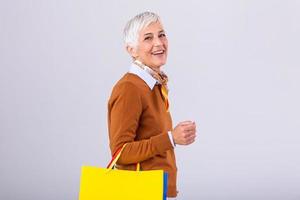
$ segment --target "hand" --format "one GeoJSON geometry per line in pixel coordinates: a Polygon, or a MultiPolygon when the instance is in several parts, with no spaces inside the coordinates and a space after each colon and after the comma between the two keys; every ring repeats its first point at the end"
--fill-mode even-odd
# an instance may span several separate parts
{"type": "Polygon", "coordinates": [[[189,121],[183,121],[185,122],[180,122],[174,129],[172,132],[171,131],[175,144],[184,145],[188,145],[194,142],[195,141],[196,133],[196,126],[195,122],[189,121]]]}

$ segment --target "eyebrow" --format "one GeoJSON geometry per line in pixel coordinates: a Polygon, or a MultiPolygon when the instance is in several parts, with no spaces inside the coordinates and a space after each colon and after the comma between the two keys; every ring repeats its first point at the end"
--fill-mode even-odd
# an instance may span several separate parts
{"type": "MultiPolygon", "coordinates": [[[[145,33],[144,36],[151,35],[153,35],[153,33],[149,32],[151,33],[145,33]]],[[[160,30],[158,33],[166,32],[164,30],[160,30]]]]}

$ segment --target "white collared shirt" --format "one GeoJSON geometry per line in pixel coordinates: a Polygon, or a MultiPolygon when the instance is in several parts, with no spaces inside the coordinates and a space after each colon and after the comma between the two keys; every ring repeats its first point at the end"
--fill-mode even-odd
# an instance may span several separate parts
{"type": "MultiPolygon", "coordinates": [[[[128,72],[134,74],[138,76],[143,80],[144,80],[151,90],[153,90],[154,87],[157,82],[157,80],[156,80],[145,70],[133,63],[132,64],[128,72]]],[[[173,137],[171,131],[168,131],[169,139],[174,148],[175,146],[175,142],[174,144],[173,137]]]]}
{"type": "Polygon", "coordinates": [[[151,90],[152,90],[157,82],[149,73],[140,67],[133,63],[132,64],[130,68],[129,72],[138,76],[147,83],[147,84],[151,90]]]}

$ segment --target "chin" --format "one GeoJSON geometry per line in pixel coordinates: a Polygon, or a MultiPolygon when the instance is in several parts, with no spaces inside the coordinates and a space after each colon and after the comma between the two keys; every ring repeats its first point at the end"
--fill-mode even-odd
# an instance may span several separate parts
{"type": "Polygon", "coordinates": [[[149,67],[159,68],[165,64],[165,62],[161,63],[153,63],[152,66],[149,67]]]}
{"type": "Polygon", "coordinates": [[[153,63],[155,67],[160,67],[166,64],[166,60],[160,60],[162,61],[158,61],[153,63]]]}

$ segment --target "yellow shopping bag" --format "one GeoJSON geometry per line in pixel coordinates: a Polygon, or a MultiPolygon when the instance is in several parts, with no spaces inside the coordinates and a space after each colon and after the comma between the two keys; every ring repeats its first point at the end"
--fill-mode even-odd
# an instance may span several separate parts
{"type": "Polygon", "coordinates": [[[112,160],[107,168],[103,168],[87,166],[82,166],[80,186],[79,200],[165,200],[167,192],[167,174],[162,170],[158,170],[140,171],[138,166],[137,171],[121,170],[115,170],[113,169],[122,151],[126,144],[117,153],[112,160]]]}

